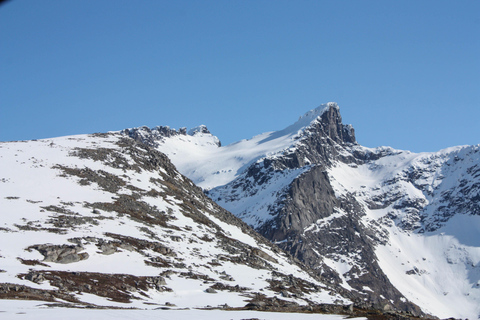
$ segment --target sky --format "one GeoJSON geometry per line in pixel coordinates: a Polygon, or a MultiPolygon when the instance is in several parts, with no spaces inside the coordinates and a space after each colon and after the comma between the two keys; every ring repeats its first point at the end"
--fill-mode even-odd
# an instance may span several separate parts
{"type": "Polygon", "coordinates": [[[0,141],[38,139],[69,135],[111,131],[140,126],[194,127],[203,123],[224,145],[269,131],[280,130],[295,122],[303,113],[331,100],[339,104],[343,122],[354,126],[358,143],[369,147],[386,146],[418,152],[439,150],[450,146],[480,144],[480,0],[451,1],[435,0],[409,1],[362,1],[204,0],[164,1],[91,0],[73,1],[51,0],[11,0],[0,4],[0,141]]]}

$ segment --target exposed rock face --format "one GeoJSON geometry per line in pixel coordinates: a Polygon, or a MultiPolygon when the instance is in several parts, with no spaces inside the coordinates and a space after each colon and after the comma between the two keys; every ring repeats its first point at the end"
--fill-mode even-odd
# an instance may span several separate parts
{"type": "Polygon", "coordinates": [[[44,257],[44,262],[53,262],[65,264],[77,262],[83,260],[88,259],[89,256],[87,252],[81,253],[84,249],[84,248],[80,246],[68,245],[51,245],[46,244],[42,245],[35,245],[26,249],[29,250],[34,249],[40,252],[44,257]]]}
{"type": "Polygon", "coordinates": [[[320,117],[321,121],[320,120],[322,130],[315,129],[317,133],[321,132],[323,136],[327,136],[334,141],[339,144],[346,143],[356,143],[355,135],[353,127],[350,125],[343,125],[338,105],[334,104],[331,104],[327,111],[323,113],[320,117]]]}

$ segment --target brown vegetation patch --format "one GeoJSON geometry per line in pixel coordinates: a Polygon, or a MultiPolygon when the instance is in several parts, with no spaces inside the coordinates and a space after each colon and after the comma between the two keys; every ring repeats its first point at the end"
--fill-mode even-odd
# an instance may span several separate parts
{"type": "Polygon", "coordinates": [[[53,302],[59,299],[70,302],[79,303],[81,302],[71,294],[54,290],[35,289],[27,286],[15,284],[7,283],[0,283],[0,299],[10,299],[31,300],[46,301],[53,302]]]}
{"type": "Polygon", "coordinates": [[[49,205],[51,206],[40,207],[43,209],[48,211],[57,213],[73,215],[77,213],[63,207],[56,206],[54,205],[49,205]]]}
{"type": "Polygon", "coordinates": [[[210,281],[212,282],[216,280],[214,279],[209,277],[209,276],[197,273],[195,273],[191,271],[187,272],[183,272],[178,275],[186,278],[198,280],[210,281]]]}
{"type": "Polygon", "coordinates": [[[218,255],[216,260],[224,261],[228,261],[239,264],[243,264],[256,269],[274,269],[269,263],[265,261],[267,256],[269,261],[277,261],[271,257],[264,252],[258,249],[237,241],[231,238],[227,237],[221,233],[216,233],[217,237],[222,248],[231,255],[218,255]]]}
{"type": "Polygon", "coordinates": [[[201,240],[206,242],[210,242],[214,241],[214,238],[212,237],[210,237],[206,234],[205,234],[201,237],[197,236],[199,235],[194,234],[197,238],[201,240]]]}
{"type": "Polygon", "coordinates": [[[135,170],[140,173],[139,167],[131,166],[125,156],[119,151],[114,149],[104,148],[99,147],[94,149],[84,148],[76,148],[70,155],[78,157],[82,159],[90,159],[95,161],[99,161],[111,167],[124,170],[131,169],[135,170]]]}
{"type": "Polygon", "coordinates": [[[98,218],[96,217],[81,216],[77,214],[73,215],[62,215],[64,214],[52,217],[45,222],[51,224],[58,228],[65,228],[74,229],[75,226],[83,225],[86,224],[99,225],[98,218]]]}
{"type": "Polygon", "coordinates": [[[60,165],[56,165],[52,168],[62,170],[63,172],[62,176],[75,176],[80,178],[79,183],[82,185],[89,185],[92,183],[96,183],[102,190],[113,193],[117,193],[121,188],[126,185],[125,181],[117,176],[107,172],[103,170],[98,170],[94,171],[89,168],[71,168],[64,166],[60,165]]]}
{"type": "Polygon", "coordinates": [[[120,243],[125,244],[129,244],[137,250],[135,251],[150,250],[159,253],[166,256],[171,256],[175,257],[176,253],[171,249],[158,242],[154,242],[135,238],[118,234],[110,233],[105,233],[105,237],[106,236],[113,238],[120,241],[120,243]]]}
{"type": "Polygon", "coordinates": [[[170,263],[165,260],[158,257],[153,257],[149,259],[151,260],[144,260],[144,262],[146,265],[158,268],[167,268],[172,266],[170,263]]]}
{"type": "Polygon", "coordinates": [[[61,234],[66,234],[69,232],[65,229],[59,228],[51,228],[39,227],[33,226],[33,222],[29,222],[25,225],[21,225],[15,224],[13,225],[19,229],[19,230],[28,231],[44,231],[52,233],[61,234]]]}
{"type": "Polygon", "coordinates": [[[225,283],[217,282],[213,285],[209,287],[215,290],[217,290],[233,292],[242,292],[252,290],[250,289],[252,288],[242,287],[238,285],[233,286],[224,284],[225,283]]]}
{"type": "Polygon", "coordinates": [[[23,264],[26,265],[33,266],[38,265],[46,267],[50,267],[50,266],[46,264],[41,262],[38,260],[33,260],[23,259],[18,257],[17,259],[23,264]]]}
{"type": "Polygon", "coordinates": [[[166,287],[164,278],[159,276],[155,277],[137,276],[125,274],[110,274],[87,272],[46,271],[33,271],[27,274],[19,274],[18,277],[22,279],[42,279],[42,281],[48,281],[53,286],[58,287],[61,291],[76,292],[83,292],[97,295],[116,302],[130,303],[132,299],[139,299],[132,295],[132,292],[137,292],[144,296],[147,296],[146,291],[153,289],[160,291],[171,291],[171,289],[166,287]]]}
{"type": "Polygon", "coordinates": [[[98,202],[87,205],[91,207],[109,212],[115,212],[127,215],[133,220],[146,224],[157,225],[167,228],[178,230],[180,230],[178,227],[166,224],[169,219],[166,213],[155,208],[149,205],[145,202],[141,201],[130,195],[119,194],[113,203],[98,202]]]}
{"type": "Polygon", "coordinates": [[[317,292],[323,289],[322,288],[312,283],[296,277],[292,275],[286,275],[273,271],[272,274],[272,279],[267,279],[270,285],[269,289],[278,293],[280,293],[285,297],[291,297],[289,296],[299,297],[313,292],[317,292]]]}
{"type": "Polygon", "coordinates": [[[276,297],[271,298],[264,295],[265,294],[256,293],[255,295],[243,309],[250,310],[268,311],[281,312],[297,312],[301,310],[301,307],[297,303],[283,300],[276,297]]]}

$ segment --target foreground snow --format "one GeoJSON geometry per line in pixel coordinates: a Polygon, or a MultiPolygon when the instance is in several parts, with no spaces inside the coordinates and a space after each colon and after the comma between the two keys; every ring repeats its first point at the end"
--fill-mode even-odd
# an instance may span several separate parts
{"type": "MultiPolygon", "coordinates": [[[[337,320],[344,319],[344,316],[334,315],[305,314],[293,313],[281,313],[249,311],[193,310],[105,310],[80,309],[52,308],[44,306],[41,302],[35,301],[22,301],[0,300],[0,317],[3,319],[41,320],[45,319],[52,320],[59,319],[82,320],[86,319],[93,320],[100,319],[104,320],[137,319],[143,319],[168,320],[172,319],[181,320],[188,320],[192,319],[201,320],[222,320],[227,319],[231,320],[250,319],[275,320],[337,320]]],[[[356,318],[361,320],[366,318],[356,318]]]]}

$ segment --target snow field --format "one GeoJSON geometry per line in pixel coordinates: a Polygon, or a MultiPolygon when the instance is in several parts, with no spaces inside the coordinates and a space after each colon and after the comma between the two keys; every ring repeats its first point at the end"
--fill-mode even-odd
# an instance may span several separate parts
{"type": "MultiPolygon", "coordinates": [[[[264,312],[248,311],[198,310],[193,309],[185,310],[102,310],[80,309],[51,308],[43,306],[41,302],[31,301],[22,301],[0,300],[0,318],[5,319],[42,320],[61,320],[65,319],[74,320],[120,320],[124,319],[167,320],[175,319],[176,320],[233,320],[250,319],[273,320],[337,320],[344,319],[344,316],[332,315],[264,312]]],[[[356,318],[359,320],[364,320],[367,318],[356,318]]]]}

